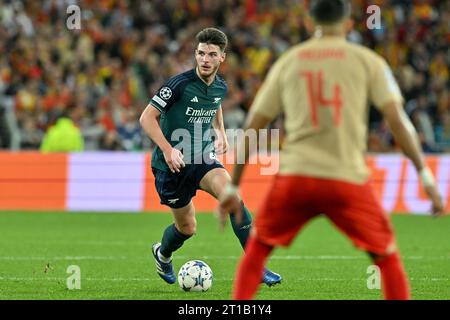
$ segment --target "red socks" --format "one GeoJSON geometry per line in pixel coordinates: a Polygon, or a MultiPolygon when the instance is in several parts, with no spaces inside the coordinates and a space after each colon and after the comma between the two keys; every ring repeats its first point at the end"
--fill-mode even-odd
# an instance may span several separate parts
{"type": "Polygon", "coordinates": [[[384,294],[384,298],[387,300],[410,300],[410,290],[409,285],[401,260],[398,252],[397,252],[382,258],[375,261],[376,265],[380,268],[382,279],[382,286],[384,294]]]}
{"type": "Polygon", "coordinates": [[[233,298],[235,300],[249,300],[254,298],[261,282],[265,263],[268,256],[273,248],[258,241],[254,236],[250,236],[245,248],[245,253],[242,258],[238,267],[236,279],[234,283],[233,298]]]}

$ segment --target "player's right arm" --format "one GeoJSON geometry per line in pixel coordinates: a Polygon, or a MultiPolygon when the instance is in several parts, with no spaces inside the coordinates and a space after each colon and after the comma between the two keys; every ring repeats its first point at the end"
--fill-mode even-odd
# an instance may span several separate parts
{"type": "Polygon", "coordinates": [[[168,167],[173,173],[180,172],[180,169],[185,166],[183,159],[183,155],[180,150],[173,148],[162,132],[160,124],[161,113],[166,111],[175,102],[178,97],[179,91],[173,88],[166,86],[159,90],[157,94],[155,95],[142,113],[139,122],[141,123],[141,127],[150,138],[161,150],[168,167]]]}
{"type": "Polygon", "coordinates": [[[169,168],[173,173],[180,172],[180,169],[185,166],[183,159],[183,155],[180,150],[178,150],[172,147],[165,137],[161,129],[160,125],[160,121],[161,112],[154,106],[150,102],[147,106],[141,115],[140,120],[141,126],[146,133],[155,144],[160,148],[163,153],[166,162],[169,168]]]}
{"type": "MultiPolygon", "coordinates": [[[[256,141],[259,141],[260,129],[264,128],[281,112],[282,108],[281,92],[279,82],[279,75],[283,65],[280,58],[271,68],[261,87],[256,95],[251,107],[244,126],[244,130],[247,134],[248,130],[256,133],[256,141]]],[[[225,189],[219,197],[219,204],[218,211],[219,221],[223,227],[226,216],[229,212],[234,212],[238,224],[242,216],[242,212],[241,199],[238,193],[239,185],[250,156],[251,147],[246,139],[246,133],[237,142],[235,149],[235,154],[239,159],[239,154],[244,156],[244,162],[236,162],[233,169],[231,180],[227,185],[225,189]]]]}

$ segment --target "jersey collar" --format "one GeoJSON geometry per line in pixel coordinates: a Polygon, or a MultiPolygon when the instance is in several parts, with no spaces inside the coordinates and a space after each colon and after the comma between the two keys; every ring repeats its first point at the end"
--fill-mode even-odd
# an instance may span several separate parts
{"type": "Polygon", "coordinates": [[[213,86],[216,83],[217,79],[217,72],[216,74],[213,81],[210,85],[207,85],[200,77],[197,73],[196,67],[193,69],[192,69],[197,81],[201,83],[201,85],[205,87],[205,88],[209,88],[213,86]]]}

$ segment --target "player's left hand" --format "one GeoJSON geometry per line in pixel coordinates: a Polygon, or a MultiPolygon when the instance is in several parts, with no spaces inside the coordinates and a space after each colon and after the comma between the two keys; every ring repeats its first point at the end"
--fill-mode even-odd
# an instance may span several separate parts
{"type": "Polygon", "coordinates": [[[227,139],[228,138],[223,138],[225,139],[219,139],[214,142],[214,149],[216,150],[216,154],[224,154],[228,151],[229,145],[227,139]]]}
{"type": "Polygon", "coordinates": [[[438,217],[442,216],[446,214],[444,211],[444,206],[441,195],[440,194],[438,190],[436,185],[431,185],[427,186],[424,186],[425,191],[432,203],[432,207],[431,212],[433,216],[438,217]]]}
{"type": "Polygon", "coordinates": [[[228,151],[229,147],[229,146],[226,135],[224,134],[219,134],[217,139],[214,141],[214,145],[215,151],[217,155],[225,154],[228,151]]]}
{"type": "Polygon", "coordinates": [[[437,217],[445,215],[444,209],[444,205],[442,199],[442,197],[439,191],[434,177],[430,169],[426,167],[421,168],[418,173],[422,183],[425,191],[428,197],[432,203],[432,208],[431,212],[433,216],[437,217]]]}
{"type": "Polygon", "coordinates": [[[216,211],[216,215],[219,220],[219,226],[222,231],[226,223],[228,214],[231,212],[235,213],[236,222],[239,226],[242,220],[242,209],[241,200],[238,191],[237,187],[230,184],[228,184],[225,190],[219,197],[219,205],[216,211]]]}

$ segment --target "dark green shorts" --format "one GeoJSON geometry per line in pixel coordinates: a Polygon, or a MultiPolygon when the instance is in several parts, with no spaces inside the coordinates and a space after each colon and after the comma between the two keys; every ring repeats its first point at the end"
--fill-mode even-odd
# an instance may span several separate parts
{"type": "Polygon", "coordinates": [[[205,175],[211,170],[218,168],[224,168],[222,164],[219,161],[215,160],[211,163],[193,164],[187,165],[178,173],[173,173],[170,171],[163,171],[152,167],[152,169],[155,179],[155,186],[160,198],[160,203],[168,206],[172,208],[181,208],[187,205],[196,194],[196,192],[200,187],[200,182],[205,175]]]}

